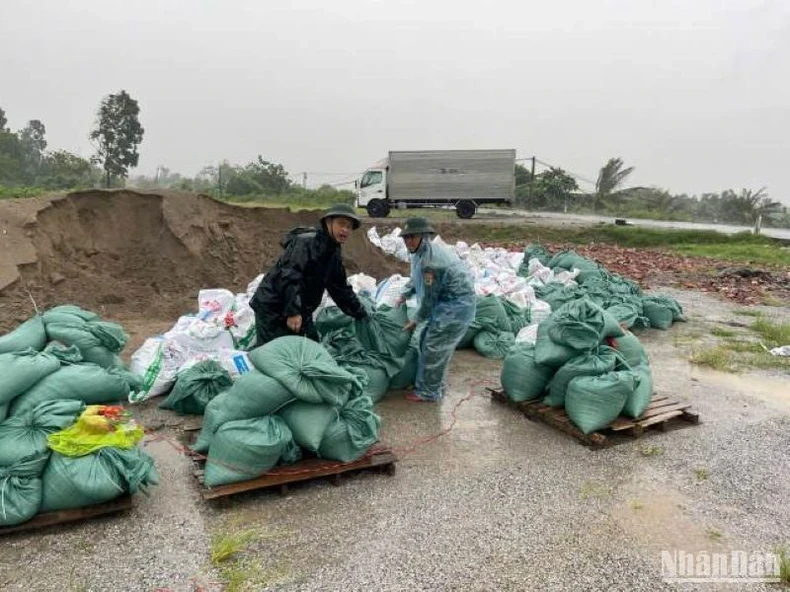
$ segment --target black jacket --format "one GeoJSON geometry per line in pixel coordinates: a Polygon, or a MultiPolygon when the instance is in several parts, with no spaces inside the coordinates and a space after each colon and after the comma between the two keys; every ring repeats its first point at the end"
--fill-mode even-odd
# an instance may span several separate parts
{"type": "Polygon", "coordinates": [[[348,283],[340,246],[324,229],[298,228],[286,235],[281,242],[285,250],[273,267],[266,274],[250,302],[251,307],[262,315],[284,319],[291,316],[300,315],[310,318],[321,301],[325,289],[343,312],[357,319],[365,318],[365,310],[348,283]]]}

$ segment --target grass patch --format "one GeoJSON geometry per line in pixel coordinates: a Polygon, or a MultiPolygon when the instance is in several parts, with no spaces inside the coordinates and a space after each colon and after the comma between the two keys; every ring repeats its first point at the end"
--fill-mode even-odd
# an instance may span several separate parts
{"type": "Polygon", "coordinates": [[[612,494],[611,487],[607,484],[591,481],[585,481],[580,489],[579,495],[580,499],[596,498],[600,499],[609,498],[612,494]]]}
{"type": "Polygon", "coordinates": [[[781,323],[773,323],[767,319],[763,317],[757,319],[751,324],[749,328],[761,337],[769,349],[778,346],[790,344],[790,323],[785,324],[781,323]]]}
{"type": "Polygon", "coordinates": [[[790,585],[790,557],[787,548],[784,546],[774,549],[779,561],[779,571],[778,575],[780,582],[786,586],[790,585]]]}
{"type": "Polygon", "coordinates": [[[265,568],[260,561],[246,560],[239,560],[223,564],[218,570],[220,577],[225,585],[224,592],[239,592],[243,590],[257,590],[272,584],[283,579],[288,575],[287,570],[276,568],[265,568]]]}
{"type": "Polygon", "coordinates": [[[640,455],[647,457],[660,456],[664,454],[664,446],[645,444],[640,446],[638,450],[640,455]]]}
{"type": "Polygon", "coordinates": [[[215,567],[235,557],[244,551],[250,543],[257,538],[257,533],[252,530],[246,530],[239,533],[229,534],[219,534],[212,537],[211,548],[210,552],[211,556],[211,562],[215,567]]]}
{"type": "Polygon", "coordinates": [[[737,339],[729,339],[725,341],[724,347],[733,352],[738,353],[764,353],[765,351],[763,347],[759,343],[737,339]]]}
{"type": "Polygon", "coordinates": [[[637,500],[632,500],[631,504],[630,504],[632,509],[636,511],[640,510],[644,508],[644,504],[641,501],[637,500]]]}
{"type": "Polygon", "coordinates": [[[758,310],[744,309],[739,309],[734,311],[734,314],[742,316],[758,318],[763,316],[762,312],[758,310]]]}
{"type": "Polygon", "coordinates": [[[759,352],[761,353],[749,354],[743,358],[743,364],[751,368],[766,370],[784,370],[790,372],[790,357],[774,356],[766,352],[759,352]]]}
{"type": "Polygon", "coordinates": [[[723,260],[774,266],[785,266],[790,265],[790,254],[782,248],[777,248],[777,244],[740,244],[736,243],[730,244],[679,244],[671,249],[681,254],[694,257],[706,257],[723,260]]]}
{"type": "Polygon", "coordinates": [[[690,361],[695,364],[711,368],[723,372],[735,372],[735,363],[733,352],[724,346],[717,346],[710,349],[695,351],[691,356],[690,361]]]}
{"type": "Polygon", "coordinates": [[[716,541],[720,540],[723,536],[723,534],[719,531],[715,529],[708,529],[707,534],[708,538],[714,541],[716,541]]]}
{"type": "Polygon", "coordinates": [[[708,479],[710,475],[709,470],[704,468],[698,468],[696,469],[695,470],[695,474],[697,481],[704,481],[708,479]]]}
{"type": "Polygon", "coordinates": [[[737,333],[734,331],[717,327],[714,327],[711,331],[711,335],[718,337],[725,338],[734,337],[737,333]]]}

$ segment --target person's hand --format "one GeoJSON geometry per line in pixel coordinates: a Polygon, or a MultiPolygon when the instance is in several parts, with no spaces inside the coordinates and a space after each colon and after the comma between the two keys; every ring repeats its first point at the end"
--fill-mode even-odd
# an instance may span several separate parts
{"type": "Polygon", "coordinates": [[[403,327],[403,331],[409,331],[409,332],[414,330],[416,326],[416,322],[412,321],[408,321],[403,327]]]}
{"type": "Polygon", "coordinates": [[[405,305],[406,299],[402,296],[398,296],[394,302],[394,308],[400,308],[404,303],[405,305]]]}
{"type": "Polygon", "coordinates": [[[301,315],[295,315],[287,318],[287,327],[294,333],[300,333],[302,326],[302,319],[301,315]]]}

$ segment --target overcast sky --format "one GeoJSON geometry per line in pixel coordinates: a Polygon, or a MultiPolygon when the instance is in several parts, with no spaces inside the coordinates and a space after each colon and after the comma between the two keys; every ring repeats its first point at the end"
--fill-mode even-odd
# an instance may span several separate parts
{"type": "Polygon", "coordinates": [[[515,148],[522,159],[533,156],[593,181],[607,158],[618,156],[636,169],[630,182],[687,193],[767,186],[771,196],[790,204],[790,0],[288,0],[0,0],[0,103],[13,130],[36,118],[45,122],[49,147],[90,155],[89,133],[102,96],[124,89],[139,101],[145,134],[137,173],[152,174],[158,164],[188,175],[222,159],[244,164],[259,155],[282,164],[294,175],[309,170],[308,182],[343,181],[393,150],[430,149],[515,148]]]}

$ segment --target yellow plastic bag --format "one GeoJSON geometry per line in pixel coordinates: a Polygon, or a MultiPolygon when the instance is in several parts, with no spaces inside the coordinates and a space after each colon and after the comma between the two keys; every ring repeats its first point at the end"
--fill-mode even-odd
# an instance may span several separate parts
{"type": "Polygon", "coordinates": [[[125,449],[131,449],[145,436],[142,427],[137,424],[129,412],[121,406],[92,405],[87,406],[75,424],[65,429],[48,436],[48,444],[50,449],[65,456],[77,457],[87,455],[105,447],[111,447],[125,449]]]}

